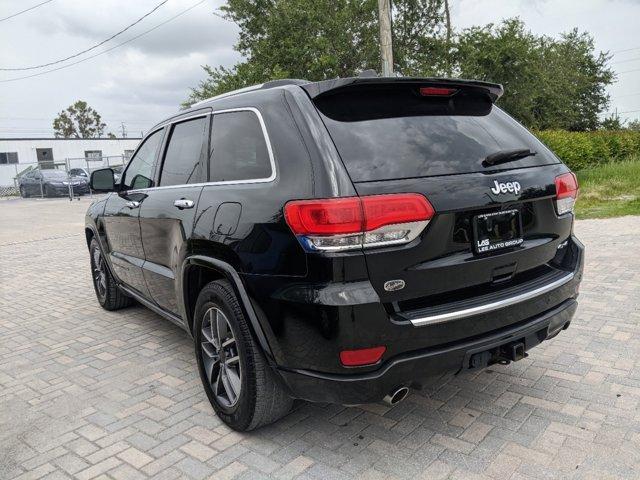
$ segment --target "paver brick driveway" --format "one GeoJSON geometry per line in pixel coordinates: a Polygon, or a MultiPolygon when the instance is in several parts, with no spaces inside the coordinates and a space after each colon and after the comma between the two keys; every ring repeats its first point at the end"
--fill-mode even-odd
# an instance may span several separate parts
{"type": "Polygon", "coordinates": [[[88,198],[72,204],[63,200],[0,200],[0,478],[177,478],[254,479],[263,477],[331,479],[336,478],[640,478],[640,217],[578,222],[575,229],[587,246],[587,264],[577,315],[569,330],[532,351],[526,360],[507,366],[494,366],[482,372],[467,373],[416,393],[394,408],[378,404],[354,408],[301,402],[283,421],[250,434],[233,433],[218,420],[205,398],[197,373],[192,344],[184,332],[141,306],[110,313],[101,309],[94,298],[82,225],[88,198]]]}

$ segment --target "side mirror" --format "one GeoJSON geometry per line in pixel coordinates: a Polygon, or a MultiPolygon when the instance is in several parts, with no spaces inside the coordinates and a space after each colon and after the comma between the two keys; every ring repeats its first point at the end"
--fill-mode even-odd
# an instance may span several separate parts
{"type": "Polygon", "coordinates": [[[111,168],[106,168],[97,170],[91,173],[90,183],[90,187],[93,191],[98,192],[111,192],[115,191],[115,184],[114,173],[111,168]]]}

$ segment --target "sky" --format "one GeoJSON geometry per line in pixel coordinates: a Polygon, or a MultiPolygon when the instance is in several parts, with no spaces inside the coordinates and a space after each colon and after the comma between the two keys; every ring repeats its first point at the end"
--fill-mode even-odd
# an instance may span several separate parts
{"type": "MultiPolygon", "coordinates": [[[[160,120],[176,111],[194,86],[206,76],[201,66],[205,64],[231,66],[242,58],[233,48],[238,34],[238,27],[215,14],[224,0],[169,0],[153,13],[116,39],[76,59],[47,68],[22,71],[0,71],[0,137],[49,137],[53,135],[51,124],[58,113],[79,99],[85,100],[100,113],[107,124],[106,131],[121,136],[123,123],[128,137],[138,136],[160,120]],[[7,81],[65,65],[110,48],[114,49],[81,63],[33,77],[7,81]],[[112,48],[125,40],[126,45],[112,48]]],[[[611,66],[618,74],[618,81],[608,89],[612,99],[610,110],[619,112],[623,119],[640,119],[640,0],[451,0],[452,22],[456,29],[499,22],[505,18],[519,16],[533,33],[556,36],[575,27],[594,36],[596,49],[613,53],[611,66]]],[[[104,40],[153,9],[162,0],[51,0],[42,6],[0,22],[0,68],[19,68],[48,63],[74,54],[104,40]]],[[[44,0],[1,0],[0,19],[40,3],[44,0]]]]}

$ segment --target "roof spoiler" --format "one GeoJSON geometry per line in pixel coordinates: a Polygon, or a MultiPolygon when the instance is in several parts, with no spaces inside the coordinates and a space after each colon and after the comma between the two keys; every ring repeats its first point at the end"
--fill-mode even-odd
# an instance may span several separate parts
{"type": "Polygon", "coordinates": [[[303,84],[301,86],[313,100],[322,95],[340,92],[345,90],[359,87],[392,86],[403,84],[418,87],[446,87],[469,91],[475,91],[478,93],[487,95],[494,104],[502,95],[504,91],[503,86],[498,84],[480,81],[460,79],[436,78],[397,77],[348,77],[303,84]]]}

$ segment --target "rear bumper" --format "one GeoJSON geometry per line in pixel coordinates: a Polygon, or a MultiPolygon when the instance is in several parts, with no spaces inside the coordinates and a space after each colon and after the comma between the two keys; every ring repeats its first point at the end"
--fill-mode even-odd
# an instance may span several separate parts
{"type": "Polygon", "coordinates": [[[408,385],[449,372],[454,373],[470,367],[470,357],[476,353],[494,351],[499,347],[515,342],[522,342],[526,351],[536,346],[545,340],[554,336],[560,331],[567,328],[577,308],[577,301],[572,298],[534,318],[488,334],[478,338],[468,339],[447,345],[416,351],[391,358],[378,369],[368,373],[350,375],[318,373],[313,371],[278,368],[280,375],[293,397],[312,401],[345,404],[357,404],[379,401],[394,388],[403,385],[408,385]]]}

